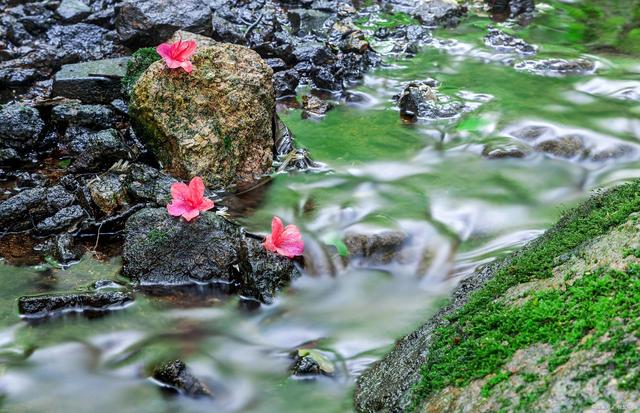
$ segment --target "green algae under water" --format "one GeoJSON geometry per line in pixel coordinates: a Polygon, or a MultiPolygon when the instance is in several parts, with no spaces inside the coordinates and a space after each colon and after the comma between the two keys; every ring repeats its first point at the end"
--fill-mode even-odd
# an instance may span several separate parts
{"type": "Polygon", "coordinates": [[[340,238],[350,230],[401,229],[416,239],[410,260],[377,270],[333,267],[331,277],[321,254],[311,251],[310,266],[322,275],[302,277],[273,304],[247,314],[235,299],[224,299],[206,287],[186,304],[179,299],[138,294],[133,305],[100,318],[68,315],[37,324],[18,319],[16,297],[25,294],[78,289],[102,278],[118,279],[119,259],[100,263],[88,257],[67,270],[0,267],[3,285],[0,295],[0,411],[15,412],[212,412],[350,412],[353,380],[370,363],[381,357],[393,342],[434,312],[457,281],[476,266],[509,252],[549,227],[563,210],[586,198],[592,188],[613,186],[640,174],[640,160],[636,155],[600,162],[559,159],[535,153],[521,159],[486,160],[481,154],[484,145],[510,143],[509,131],[516,127],[546,125],[564,133],[581,133],[597,146],[623,142],[635,146],[640,136],[640,101],[619,98],[620,89],[635,87],[640,94],[640,61],[630,56],[593,51],[597,44],[576,13],[556,12],[567,5],[553,2],[557,9],[546,6],[528,29],[507,28],[540,48],[535,59],[587,57],[598,62],[597,73],[583,76],[545,77],[514,70],[482,43],[489,18],[471,17],[457,29],[435,32],[439,47],[429,46],[414,59],[389,61],[390,66],[373,71],[353,90],[368,98],[361,105],[340,105],[320,121],[302,120],[297,109],[280,114],[302,146],[308,148],[315,160],[325,163],[332,172],[275,176],[254,213],[241,219],[250,231],[265,232],[274,213],[302,227],[309,247],[340,238]],[[456,120],[402,124],[391,98],[407,82],[431,77],[441,82],[440,92],[452,96],[459,95],[480,106],[456,120]],[[214,400],[194,400],[183,397],[166,397],[148,377],[154,363],[179,356],[213,388],[214,400]],[[335,364],[336,376],[309,381],[288,378],[289,353],[307,341],[317,341],[316,346],[335,364]]]}

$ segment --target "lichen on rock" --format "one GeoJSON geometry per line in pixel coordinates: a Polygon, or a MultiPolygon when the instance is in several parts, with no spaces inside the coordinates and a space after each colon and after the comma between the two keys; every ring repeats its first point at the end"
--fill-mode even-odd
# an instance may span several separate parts
{"type": "Polygon", "coordinates": [[[272,70],[256,52],[242,46],[209,41],[199,43],[199,48],[191,60],[195,68],[191,75],[179,70],[169,70],[162,61],[153,63],[136,82],[131,92],[130,113],[133,123],[163,166],[179,177],[189,179],[194,176],[201,176],[209,186],[226,186],[233,183],[251,181],[270,170],[273,158],[273,143],[272,121],[275,111],[275,96],[272,84],[272,70]]]}

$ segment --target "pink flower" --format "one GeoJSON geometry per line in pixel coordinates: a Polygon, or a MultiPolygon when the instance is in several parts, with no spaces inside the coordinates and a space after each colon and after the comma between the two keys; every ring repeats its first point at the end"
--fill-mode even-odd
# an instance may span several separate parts
{"type": "Polygon", "coordinates": [[[167,205],[167,210],[170,215],[175,216],[182,216],[187,222],[196,217],[201,213],[214,207],[214,202],[204,197],[204,183],[200,177],[194,177],[190,182],[188,186],[183,183],[174,183],[171,187],[172,202],[167,205]]]}
{"type": "Polygon", "coordinates": [[[168,68],[173,69],[182,67],[187,73],[192,73],[192,64],[189,59],[195,52],[197,45],[195,41],[191,40],[184,41],[180,38],[177,42],[171,44],[165,43],[160,44],[156,49],[158,53],[164,60],[168,68]]]}
{"type": "Polygon", "coordinates": [[[269,251],[275,252],[288,258],[292,258],[303,254],[304,250],[304,244],[299,229],[294,225],[290,224],[283,228],[283,223],[279,217],[274,216],[272,220],[272,233],[267,235],[263,244],[265,248],[269,251]]]}

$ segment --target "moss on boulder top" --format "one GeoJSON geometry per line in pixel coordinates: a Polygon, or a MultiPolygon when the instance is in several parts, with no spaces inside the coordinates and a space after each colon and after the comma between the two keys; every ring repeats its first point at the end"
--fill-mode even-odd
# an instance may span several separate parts
{"type": "Polygon", "coordinates": [[[355,394],[356,407],[361,412],[388,411],[450,412],[521,411],[584,411],[588,406],[597,411],[635,411],[640,409],[640,323],[640,214],[640,181],[634,181],[595,196],[579,207],[567,213],[553,228],[524,248],[508,257],[478,271],[455,290],[450,304],[416,331],[399,341],[391,353],[359,378],[355,394]]]}
{"type": "Polygon", "coordinates": [[[190,75],[180,69],[170,71],[162,61],[151,64],[135,83],[131,92],[130,113],[133,124],[162,164],[177,176],[187,180],[197,175],[202,176],[206,183],[213,186],[226,186],[232,183],[250,181],[271,170],[273,155],[272,121],[275,110],[275,97],[272,84],[272,71],[256,52],[242,46],[208,41],[198,41],[198,48],[192,59],[194,70],[190,75]]]}

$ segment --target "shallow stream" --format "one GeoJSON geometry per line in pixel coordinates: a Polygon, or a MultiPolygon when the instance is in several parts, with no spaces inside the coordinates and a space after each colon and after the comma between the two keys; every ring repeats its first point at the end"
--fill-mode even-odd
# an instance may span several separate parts
{"type": "Polygon", "coordinates": [[[608,187],[640,175],[640,61],[627,55],[592,52],[565,28],[574,23],[546,4],[532,25],[515,33],[540,49],[535,59],[585,57],[598,63],[596,74],[550,77],[517,70],[503,62],[509,57],[483,45],[489,17],[472,17],[455,30],[434,32],[435,41],[413,59],[387,59],[388,65],[368,74],[363,83],[351,89],[361,97],[359,104],[341,102],[321,120],[303,120],[298,109],[280,113],[298,140],[328,171],[294,175],[276,174],[261,198],[241,220],[250,231],[265,233],[274,214],[301,227],[305,235],[310,272],[281,294],[274,304],[254,310],[205,286],[195,295],[166,297],[139,293],[131,306],[99,318],[72,314],[37,323],[19,319],[15,300],[20,295],[82,288],[98,279],[119,278],[120,259],[99,262],[89,256],[67,269],[0,265],[0,410],[10,412],[307,412],[352,412],[351,394],[355,377],[370,363],[383,356],[397,338],[407,333],[435,312],[458,281],[476,267],[505,254],[540,234],[567,208],[586,198],[593,188],[608,187]],[[482,154],[484,146],[514,143],[512,132],[527,126],[548,126],[555,135],[580,134],[595,152],[626,141],[633,149],[623,156],[606,159],[561,158],[534,152],[523,158],[490,159],[482,154]],[[458,119],[403,124],[392,98],[408,81],[437,78],[442,93],[465,101],[473,109],[458,119]],[[371,269],[354,262],[342,267],[337,251],[320,246],[335,243],[350,231],[377,231],[387,229],[407,232],[413,241],[398,261],[371,269]],[[155,362],[181,358],[213,389],[214,400],[169,396],[148,378],[155,362]],[[334,376],[307,380],[290,378],[291,352],[311,341],[335,366],[334,376]]]}

